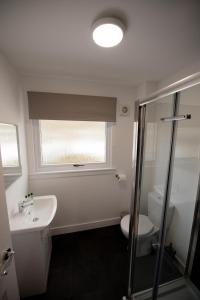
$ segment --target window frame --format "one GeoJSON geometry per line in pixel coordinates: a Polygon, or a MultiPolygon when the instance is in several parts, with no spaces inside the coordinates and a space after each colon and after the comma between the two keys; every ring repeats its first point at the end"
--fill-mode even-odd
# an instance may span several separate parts
{"type": "Polygon", "coordinates": [[[112,127],[112,123],[110,122],[105,122],[106,126],[105,125],[106,143],[106,154],[106,158],[105,162],[101,163],[102,162],[96,163],[87,163],[82,166],[82,165],[78,166],[74,166],[74,164],[70,163],[55,165],[57,164],[42,165],[41,158],[41,146],[40,125],[39,126],[40,121],[39,118],[38,120],[32,120],[33,135],[34,157],[34,168],[36,173],[51,172],[67,172],[76,171],[78,172],[82,170],[83,171],[104,169],[107,168],[111,168],[111,160],[112,154],[111,156],[112,127]]]}

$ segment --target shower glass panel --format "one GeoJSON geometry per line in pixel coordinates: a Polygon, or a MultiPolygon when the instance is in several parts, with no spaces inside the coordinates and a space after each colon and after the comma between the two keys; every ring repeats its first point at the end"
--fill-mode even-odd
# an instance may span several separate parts
{"type": "MultiPolygon", "coordinates": [[[[134,293],[153,288],[154,282],[156,263],[158,248],[159,231],[161,225],[165,191],[167,179],[171,145],[172,129],[172,122],[165,122],[161,121],[161,118],[166,117],[172,117],[174,112],[174,96],[172,95],[160,99],[156,102],[148,104],[146,108],[144,147],[144,151],[141,188],[140,201],[140,213],[138,231],[137,247],[133,283],[133,289],[134,293]]],[[[164,255],[163,264],[164,266],[161,278],[161,284],[167,280],[172,280],[177,277],[177,273],[168,269],[168,263],[164,255]]],[[[173,208],[170,204],[170,210],[172,215],[173,208]]]]}
{"type": "Polygon", "coordinates": [[[200,172],[200,103],[199,99],[200,91],[200,84],[179,92],[179,108],[178,115],[182,115],[191,114],[191,119],[181,121],[177,121],[175,154],[174,159],[172,181],[170,201],[173,204],[174,208],[173,216],[169,226],[165,242],[165,254],[170,264],[166,265],[163,262],[161,279],[164,278],[165,283],[171,279],[165,276],[167,268],[178,274],[183,275],[185,271],[189,248],[192,227],[196,200],[197,196],[199,176],[200,172]],[[177,272],[171,268],[176,265],[177,272]]]}
{"type": "Polygon", "coordinates": [[[134,294],[134,299],[140,300],[175,299],[177,295],[178,299],[200,299],[200,292],[192,283],[199,282],[199,278],[193,278],[192,268],[196,245],[197,231],[199,213],[197,214],[200,204],[200,133],[200,104],[199,100],[200,90],[200,84],[198,80],[193,86],[189,83],[188,88],[184,87],[178,91],[167,96],[149,100],[140,104],[138,112],[138,131],[135,188],[132,201],[130,229],[130,269],[128,299],[134,294]],[[175,298],[171,298],[173,294],[175,298]]]}

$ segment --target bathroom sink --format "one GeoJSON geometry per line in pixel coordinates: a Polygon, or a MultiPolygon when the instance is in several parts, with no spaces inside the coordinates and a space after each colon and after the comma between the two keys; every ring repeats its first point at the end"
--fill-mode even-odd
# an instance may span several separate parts
{"type": "Polygon", "coordinates": [[[52,221],[55,215],[57,208],[57,199],[55,195],[48,195],[46,196],[38,196],[33,198],[33,205],[26,208],[25,208],[23,212],[19,212],[11,214],[9,218],[10,228],[10,229],[12,233],[16,233],[32,231],[38,231],[44,229],[44,228],[49,226],[49,225],[52,221]]]}

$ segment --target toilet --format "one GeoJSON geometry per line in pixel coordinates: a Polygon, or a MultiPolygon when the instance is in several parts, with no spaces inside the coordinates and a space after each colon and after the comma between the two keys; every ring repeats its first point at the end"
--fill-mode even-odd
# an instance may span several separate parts
{"type": "MultiPolygon", "coordinates": [[[[163,199],[163,195],[155,191],[148,193],[148,216],[143,214],[139,215],[138,235],[137,252],[137,256],[144,256],[150,254],[152,249],[152,244],[158,242],[158,237],[160,225],[161,215],[162,217],[163,199]]],[[[129,235],[130,215],[125,215],[121,220],[120,224],[122,232],[127,239],[129,235]]],[[[168,212],[167,217],[167,229],[168,229],[172,219],[174,208],[174,204],[170,203],[168,212]]]]}

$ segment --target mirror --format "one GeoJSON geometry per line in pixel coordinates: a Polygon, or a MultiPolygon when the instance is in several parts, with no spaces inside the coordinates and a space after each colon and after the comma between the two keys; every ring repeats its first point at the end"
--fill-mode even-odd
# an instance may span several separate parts
{"type": "Polygon", "coordinates": [[[22,174],[21,169],[21,165],[19,151],[19,146],[18,129],[16,125],[12,124],[0,123],[0,140],[1,156],[4,175],[5,179],[5,183],[6,187],[7,187],[17,179],[22,174]]]}

